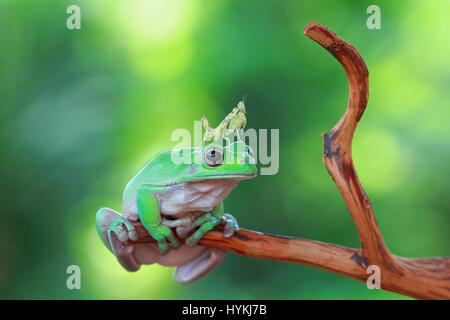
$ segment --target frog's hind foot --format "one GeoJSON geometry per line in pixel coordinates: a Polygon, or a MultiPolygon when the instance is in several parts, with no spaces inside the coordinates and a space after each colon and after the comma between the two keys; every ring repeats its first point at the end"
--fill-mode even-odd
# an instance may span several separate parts
{"type": "Polygon", "coordinates": [[[220,249],[209,247],[211,248],[205,248],[205,250],[196,258],[184,265],[177,266],[174,273],[174,277],[177,282],[181,284],[188,284],[193,282],[202,277],[211,271],[221,263],[225,257],[226,253],[227,252],[220,249]]]}
{"type": "Polygon", "coordinates": [[[132,221],[136,221],[134,216],[130,215],[122,215],[114,210],[107,208],[102,208],[97,211],[96,218],[95,217],[97,230],[102,241],[114,254],[114,249],[112,245],[111,233],[114,233],[121,242],[125,242],[129,239],[134,240],[138,240],[138,235],[132,222],[132,221]]]}
{"type": "Polygon", "coordinates": [[[116,257],[121,265],[128,271],[136,271],[140,268],[140,264],[133,255],[134,246],[126,243],[127,239],[137,240],[138,236],[131,221],[136,221],[136,215],[123,215],[109,208],[101,208],[97,213],[95,218],[97,230],[102,241],[105,245],[116,257]]]}

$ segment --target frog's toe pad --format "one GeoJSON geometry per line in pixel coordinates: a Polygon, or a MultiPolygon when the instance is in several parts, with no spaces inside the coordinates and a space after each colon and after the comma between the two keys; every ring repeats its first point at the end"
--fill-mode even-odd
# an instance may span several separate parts
{"type": "Polygon", "coordinates": [[[128,234],[127,230],[122,227],[119,227],[116,233],[118,238],[121,242],[124,242],[128,240],[128,234]]]}
{"type": "Polygon", "coordinates": [[[225,237],[232,237],[235,232],[239,231],[239,227],[236,219],[230,214],[224,214],[223,217],[222,217],[225,223],[224,231],[223,233],[225,237]]]}
{"type": "Polygon", "coordinates": [[[139,237],[137,232],[133,230],[134,231],[130,231],[128,234],[129,239],[135,241],[136,241],[140,238],[139,237]]]}
{"type": "Polygon", "coordinates": [[[187,246],[192,247],[196,246],[197,245],[199,240],[194,237],[194,235],[192,235],[187,238],[186,238],[185,242],[187,246]]]}
{"type": "Polygon", "coordinates": [[[188,235],[190,230],[188,229],[190,228],[182,227],[177,227],[176,232],[178,237],[183,239],[184,238],[188,235]]]}

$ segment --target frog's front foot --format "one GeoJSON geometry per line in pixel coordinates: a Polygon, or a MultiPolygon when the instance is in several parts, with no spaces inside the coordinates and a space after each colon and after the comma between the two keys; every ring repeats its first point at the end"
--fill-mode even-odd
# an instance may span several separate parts
{"type": "Polygon", "coordinates": [[[161,255],[166,255],[170,250],[168,243],[169,242],[172,246],[175,249],[179,248],[181,244],[175,236],[172,230],[168,227],[164,225],[160,225],[153,227],[148,227],[144,226],[150,234],[157,242],[161,255]]]}
{"type": "Polygon", "coordinates": [[[195,231],[192,235],[187,238],[186,238],[185,242],[188,246],[193,247],[197,245],[198,241],[202,238],[205,233],[211,230],[220,223],[220,218],[219,218],[214,215],[210,213],[207,213],[199,218],[191,225],[190,230],[195,229],[193,228],[199,227],[199,229],[195,231]]]}
{"type": "Polygon", "coordinates": [[[222,220],[223,220],[225,224],[224,231],[223,233],[225,237],[231,237],[235,232],[239,231],[239,227],[236,219],[230,214],[227,213],[222,216],[222,220]]]}

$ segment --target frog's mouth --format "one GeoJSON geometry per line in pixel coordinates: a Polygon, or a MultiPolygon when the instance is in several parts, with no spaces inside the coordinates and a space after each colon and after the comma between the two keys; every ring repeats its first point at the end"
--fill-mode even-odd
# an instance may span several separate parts
{"type": "Polygon", "coordinates": [[[197,178],[208,179],[243,179],[250,179],[256,176],[256,173],[252,173],[250,174],[224,174],[210,175],[206,175],[200,176],[197,178]]]}

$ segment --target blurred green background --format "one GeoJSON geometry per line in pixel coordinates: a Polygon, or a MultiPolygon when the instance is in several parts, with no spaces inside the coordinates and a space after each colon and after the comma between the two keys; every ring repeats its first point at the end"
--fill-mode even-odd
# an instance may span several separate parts
{"type": "Polygon", "coordinates": [[[0,0],[0,69],[0,141],[1,149],[0,298],[111,299],[403,299],[400,295],[379,290],[368,290],[365,284],[309,267],[255,259],[229,254],[222,264],[205,278],[185,287],[172,280],[173,269],[156,265],[145,266],[135,273],[125,272],[97,236],[93,219],[98,208],[105,206],[120,210],[122,188],[141,166],[158,152],[174,147],[169,135],[177,128],[193,129],[193,122],[205,114],[214,126],[247,94],[248,128],[280,128],[280,168],[277,175],[260,177],[241,183],[225,202],[226,211],[234,214],[242,227],[265,232],[310,238],[358,248],[358,235],[342,198],[323,165],[321,133],[330,130],[343,113],[347,102],[347,80],[342,68],[329,53],[301,33],[304,26],[312,20],[324,24],[357,48],[370,70],[370,96],[368,106],[356,132],[353,146],[355,165],[363,185],[370,198],[386,242],[394,254],[410,257],[449,255],[450,249],[449,233],[450,83],[449,1],[234,1],[138,0],[108,1],[0,0]],[[66,289],[66,267],[75,263],[81,267],[81,290],[66,289]],[[66,29],[67,8],[72,3],[81,7],[81,30],[66,29]],[[380,5],[382,30],[369,30],[366,26],[368,5],[380,5]]]}

